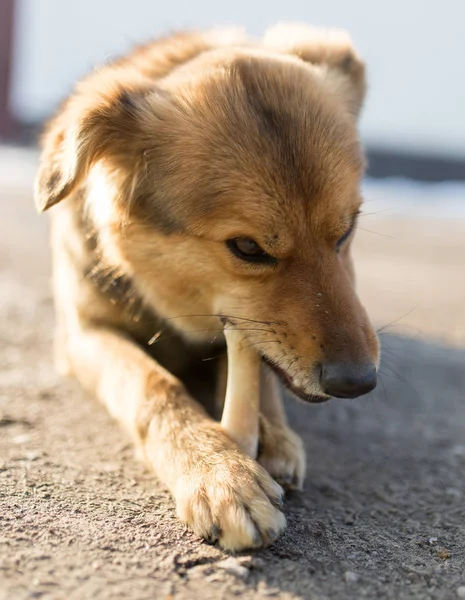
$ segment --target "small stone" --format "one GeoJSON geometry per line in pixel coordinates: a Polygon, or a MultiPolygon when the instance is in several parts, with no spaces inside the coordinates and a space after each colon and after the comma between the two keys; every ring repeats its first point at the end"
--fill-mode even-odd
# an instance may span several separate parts
{"type": "Polygon", "coordinates": [[[450,556],[450,552],[445,548],[440,548],[442,549],[438,550],[437,555],[440,559],[445,560],[449,559],[451,555],[450,556]]]}
{"type": "Polygon", "coordinates": [[[230,557],[216,564],[216,568],[222,569],[240,579],[244,580],[248,577],[249,573],[249,569],[241,564],[239,560],[233,557],[230,557]]]}
{"type": "Polygon", "coordinates": [[[39,459],[41,457],[41,453],[40,452],[36,452],[32,451],[30,452],[26,452],[25,457],[28,461],[35,461],[39,459]]]}
{"type": "Polygon", "coordinates": [[[465,586],[459,586],[461,587],[457,588],[457,597],[461,599],[465,599],[465,586]]]}
{"type": "Polygon", "coordinates": [[[445,493],[450,497],[453,498],[457,498],[457,499],[461,498],[462,494],[461,490],[457,488],[453,487],[449,487],[445,489],[445,493]]]}
{"type": "Polygon", "coordinates": [[[354,572],[350,571],[346,571],[344,574],[344,578],[346,582],[346,583],[351,584],[356,583],[359,579],[359,575],[354,572]]]}
{"type": "Polygon", "coordinates": [[[13,438],[13,443],[20,445],[28,442],[31,440],[31,436],[28,434],[22,434],[13,438]]]}
{"type": "Polygon", "coordinates": [[[280,594],[280,590],[275,588],[267,588],[262,590],[262,594],[266,596],[271,597],[277,596],[280,594]]]}
{"type": "Polygon", "coordinates": [[[452,447],[451,452],[454,457],[465,457],[465,445],[456,445],[452,447]]]}
{"type": "Polygon", "coordinates": [[[261,596],[265,596],[270,597],[276,596],[280,594],[280,590],[275,588],[268,587],[268,586],[264,581],[260,581],[258,585],[257,590],[261,596]]]}
{"type": "Polygon", "coordinates": [[[251,555],[247,555],[243,556],[239,556],[235,558],[241,566],[245,567],[250,570],[251,569],[263,570],[266,566],[266,563],[264,559],[251,555]]]}
{"type": "Polygon", "coordinates": [[[260,570],[264,570],[266,566],[266,564],[265,560],[259,557],[252,557],[252,559],[250,565],[253,569],[260,570]]]}

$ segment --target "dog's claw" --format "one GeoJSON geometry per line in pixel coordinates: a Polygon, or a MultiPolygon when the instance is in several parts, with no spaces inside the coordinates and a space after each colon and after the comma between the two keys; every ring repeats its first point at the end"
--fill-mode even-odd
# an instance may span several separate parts
{"type": "Polygon", "coordinates": [[[273,543],[275,541],[279,534],[279,532],[273,529],[268,529],[265,533],[264,537],[264,541],[263,539],[265,545],[269,545],[273,543]]]}
{"type": "Polygon", "coordinates": [[[254,535],[254,539],[253,543],[254,547],[260,547],[262,544],[262,539],[259,532],[257,530],[254,535]]]}
{"type": "Polygon", "coordinates": [[[300,479],[298,475],[296,473],[292,478],[291,482],[290,482],[292,486],[296,489],[300,489],[302,488],[302,484],[300,479]]]}
{"type": "Polygon", "coordinates": [[[283,508],[284,504],[284,491],[279,497],[270,499],[271,502],[274,507],[280,510],[283,508]]]}
{"type": "Polygon", "coordinates": [[[210,533],[209,540],[211,543],[215,543],[218,539],[221,533],[219,528],[217,525],[213,524],[211,527],[210,533]]]}

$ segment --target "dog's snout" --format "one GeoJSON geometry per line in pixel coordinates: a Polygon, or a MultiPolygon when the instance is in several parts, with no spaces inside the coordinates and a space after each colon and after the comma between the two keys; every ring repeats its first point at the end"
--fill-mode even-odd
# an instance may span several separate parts
{"type": "Polygon", "coordinates": [[[377,384],[377,369],[373,364],[361,365],[338,363],[327,363],[322,365],[321,372],[321,385],[324,392],[331,396],[339,398],[355,398],[369,392],[375,388],[377,384]]]}

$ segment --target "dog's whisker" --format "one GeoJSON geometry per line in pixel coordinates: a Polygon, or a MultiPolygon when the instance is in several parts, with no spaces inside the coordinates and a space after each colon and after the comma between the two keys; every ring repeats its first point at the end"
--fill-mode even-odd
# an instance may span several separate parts
{"type": "Polygon", "coordinates": [[[377,335],[383,339],[383,345],[386,344],[385,339],[383,338],[390,337],[396,338],[403,337],[404,337],[404,334],[394,331],[384,331],[377,334],[377,335]]]}
{"type": "Polygon", "coordinates": [[[382,378],[382,373],[380,373],[381,377],[380,375],[379,379],[382,385],[384,393],[384,398],[385,404],[388,404],[388,402],[386,388],[384,382],[382,378]]]}
{"type": "Polygon", "coordinates": [[[359,213],[359,217],[370,216],[376,215],[382,213],[394,210],[394,207],[389,207],[391,208],[381,209],[377,211],[371,212],[365,213],[367,212],[361,212],[359,213]]]}
{"type": "MultiPolygon", "coordinates": [[[[153,335],[147,343],[151,345],[159,341],[163,341],[178,337],[180,334],[176,332],[171,333],[167,335],[161,330],[153,335]]],[[[272,330],[268,330],[256,328],[235,327],[227,327],[227,329],[232,331],[251,332],[276,333],[272,330]]],[[[201,333],[220,332],[224,332],[224,328],[220,327],[221,328],[204,328],[192,330],[184,330],[184,333],[188,334],[201,333]]]]}
{"type": "Polygon", "coordinates": [[[384,362],[383,367],[384,369],[388,369],[390,372],[383,371],[379,370],[378,372],[382,374],[383,375],[392,377],[396,379],[400,382],[405,383],[405,382],[391,366],[385,363],[384,362]]]}
{"type": "Polygon", "coordinates": [[[282,344],[282,340],[263,340],[261,341],[253,342],[250,344],[246,346],[242,346],[241,349],[249,348],[254,347],[260,344],[271,344],[273,343],[282,344]]]}
{"type": "Polygon", "coordinates": [[[355,226],[354,228],[358,230],[385,237],[395,240],[399,240],[398,239],[397,237],[386,234],[382,234],[384,233],[374,231],[359,227],[360,226],[355,226]]]}
{"type": "MultiPolygon", "coordinates": [[[[412,391],[414,391],[414,387],[411,383],[411,382],[407,380],[400,376],[396,369],[389,363],[384,359],[382,359],[380,367],[383,368],[388,368],[393,376],[395,376],[399,382],[400,382],[404,385],[409,387],[412,391]]],[[[387,373],[383,373],[385,376],[390,375],[387,373]]],[[[381,369],[379,372],[382,373],[381,369]]]]}
{"type": "Polygon", "coordinates": [[[363,205],[375,202],[379,202],[392,201],[392,197],[388,195],[380,194],[376,193],[376,195],[372,195],[371,192],[368,198],[364,195],[363,204],[363,205]]]}
{"type": "Polygon", "coordinates": [[[410,324],[401,324],[398,329],[394,329],[393,331],[385,331],[381,332],[380,336],[404,337],[408,334],[403,330],[409,330],[415,334],[415,335],[423,339],[424,335],[420,328],[414,325],[410,324]]]}
{"type": "Polygon", "coordinates": [[[286,353],[284,352],[277,358],[273,358],[272,361],[274,365],[281,368],[281,363],[282,359],[286,356],[286,353]]]}
{"type": "Polygon", "coordinates": [[[202,359],[203,362],[213,360],[239,352],[244,349],[252,348],[260,344],[277,343],[282,344],[282,340],[264,340],[262,341],[254,342],[247,345],[242,346],[236,350],[234,350],[231,352],[224,352],[217,355],[211,357],[207,357],[202,359]]]}
{"type": "Polygon", "coordinates": [[[379,372],[387,376],[394,377],[398,382],[404,384],[402,385],[409,386],[413,391],[413,386],[405,379],[403,378],[395,368],[384,360],[380,366],[379,372]],[[389,372],[383,371],[380,369],[388,369],[389,372]]]}
{"type": "Polygon", "coordinates": [[[206,357],[202,358],[202,362],[207,362],[219,359],[219,358],[223,358],[228,356],[228,354],[227,352],[223,352],[214,356],[206,357]]]}
{"type": "Polygon", "coordinates": [[[170,317],[166,317],[165,320],[169,321],[181,318],[207,318],[211,317],[222,318],[233,320],[241,320],[260,324],[267,325],[275,324],[277,325],[281,325],[284,323],[277,321],[263,321],[240,316],[236,316],[219,313],[215,314],[214,313],[210,314],[206,313],[204,314],[194,314],[178,315],[170,317]]]}
{"type": "Polygon", "coordinates": [[[379,334],[381,333],[388,328],[396,324],[411,314],[412,314],[412,312],[418,308],[419,304],[418,302],[417,304],[406,313],[397,319],[394,320],[390,322],[378,329],[376,333],[379,334]]]}
{"type": "MultiPolygon", "coordinates": [[[[294,360],[290,365],[285,363],[285,359],[287,358],[287,354],[288,353],[284,352],[276,359],[274,357],[273,361],[274,365],[279,368],[285,371],[287,376],[289,376],[289,371],[292,365],[297,359],[294,360]]],[[[291,377],[295,377],[296,373],[293,373],[295,374],[291,377]]]]}
{"type": "Polygon", "coordinates": [[[291,375],[289,375],[289,372],[293,365],[297,362],[298,358],[296,356],[289,364],[285,372],[287,376],[291,377],[291,375]]]}
{"type": "Polygon", "coordinates": [[[383,345],[381,351],[381,360],[383,360],[384,356],[385,353],[389,354],[399,359],[402,358],[402,354],[399,352],[394,351],[392,348],[387,345],[387,342],[383,341],[383,345]]]}
{"type": "Polygon", "coordinates": [[[235,331],[252,332],[267,333],[271,333],[276,334],[276,331],[271,329],[256,328],[252,327],[249,328],[240,326],[236,327],[234,327],[226,326],[224,329],[235,331]]]}

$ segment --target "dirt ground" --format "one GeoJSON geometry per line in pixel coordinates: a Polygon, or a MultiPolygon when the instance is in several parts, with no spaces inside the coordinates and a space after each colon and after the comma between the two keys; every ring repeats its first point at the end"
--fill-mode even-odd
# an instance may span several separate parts
{"type": "Polygon", "coordinates": [[[97,402],[85,395],[76,382],[63,380],[54,373],[51,357],[53,314],[49,283],[49,259],[46,218],[34,215],[30,189],[36,155],[0,151],[0,599],[210,599],[231,598],[334,599],[385,598],[396,600],[465,598],[465,282],[465,224],[373,215],[365,220],[358,234],[356,253],[360,291],[377,325],[401,319],[383,331],[382,382],[373,395],[353,401],[335,401],[311,408],[290,400],[288,406],[292,422],[304,438],[309,456],[306,490],[287,499],[288,531],[269,549],[232,557],[201,541],[177,521],[170,496],[136,458],[127,438],[97,402]]]}

